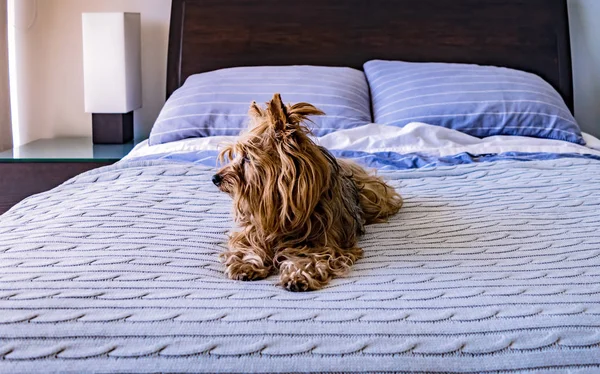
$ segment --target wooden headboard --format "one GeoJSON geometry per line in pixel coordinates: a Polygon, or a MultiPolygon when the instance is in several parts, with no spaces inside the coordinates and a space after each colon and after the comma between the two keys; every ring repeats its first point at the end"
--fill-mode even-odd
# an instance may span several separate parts
{"type": "Polygon", "coordinates": [[[168,58],[167,97],[180,86],[189,75],[221,68],[239,66],[309,64],[313,65],[361,67],[364,62],[374,58],[420,62],[454,62],[473,63],[511,67],[535,73],[543,77],[559,91],[569,107],[573,108],[570,44],[566,0],[172,0],[172,7],[168,58]]]}

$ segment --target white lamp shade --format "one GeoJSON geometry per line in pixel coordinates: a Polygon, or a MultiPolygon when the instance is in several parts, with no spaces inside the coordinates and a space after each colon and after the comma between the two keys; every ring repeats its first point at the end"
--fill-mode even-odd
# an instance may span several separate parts
{"type": "Polygon", "coordinates": [[[89,113],[126,113],[142,107],[141,49],[141,22],[139,13],[82,13],[83,33],[84,90],[85,102],[85,111],[89,113]]]}

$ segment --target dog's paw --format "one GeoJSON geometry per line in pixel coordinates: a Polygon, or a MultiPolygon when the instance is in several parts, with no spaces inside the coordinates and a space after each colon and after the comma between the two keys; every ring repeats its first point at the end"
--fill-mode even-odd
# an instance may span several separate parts
{"type": "Polygon", "coordinates": [[[258,280],[263,279],[269,276],[271,269],[264,267],[257,266],[254,264],[246,262],[237,261],[228,265],[226,269],[226,274],[230,279],[234,280],[247,281],[258,280]]]}
{"type": "Polygon", "coordinates": [[[281,285],[289,291],[296,292],[302,292],[311,290],[307,277],[300,275],[295,275],[281,280],[281,285]]]}
{"type": "Polygon", "coordinates": [[[280,280],[279,284],[289,291],[295,292],[299,292],[315,290],[322,288],[331,278],[330,274],[325,270],[327,269],[317,268],[314,263],[307,259],[303,259],[295,262],[290,260],[282,262],[280,266],[280,280]]]}

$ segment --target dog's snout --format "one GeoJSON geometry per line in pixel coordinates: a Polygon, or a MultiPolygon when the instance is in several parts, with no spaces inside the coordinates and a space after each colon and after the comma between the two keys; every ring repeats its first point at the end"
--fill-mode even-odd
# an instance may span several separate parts
{"type": "Polygon", "coordinates": [[[218,174],[216,174],[212,176],[212,181],[215,186],[219,187],[222,181],[222,177],[218,174]]]}

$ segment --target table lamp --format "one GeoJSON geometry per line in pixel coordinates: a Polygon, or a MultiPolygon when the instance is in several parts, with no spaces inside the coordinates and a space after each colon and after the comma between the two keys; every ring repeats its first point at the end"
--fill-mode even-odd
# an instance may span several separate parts
{"type": "Polygon", "coordinates": [[[141,53],[141,25],[139,13],[121,13],[82,13],[83,39],[84,88],[85,111],[92,114],[92,139],[94,144],[116,144],[127,143],[133,139],[133,110],[140,108],[142,104],[141,53]]]}

